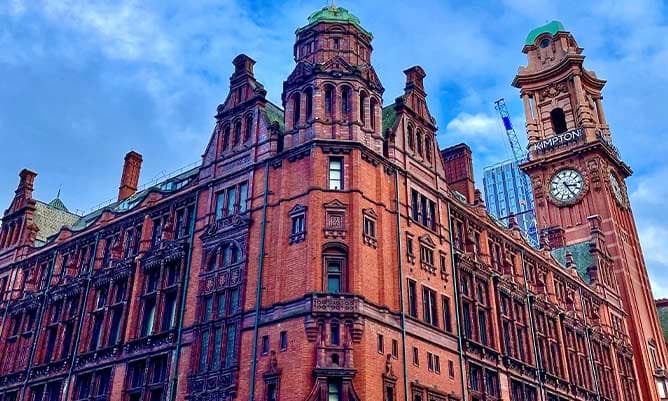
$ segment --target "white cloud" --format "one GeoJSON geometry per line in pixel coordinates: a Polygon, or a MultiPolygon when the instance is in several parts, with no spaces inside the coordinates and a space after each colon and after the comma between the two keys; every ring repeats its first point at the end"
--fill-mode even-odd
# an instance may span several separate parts
{"type": "Polygon", "coordinates": [[[639,230],[639,234],[646,262],[657,263],[668,267],[668,245],[667,241],[668,237],[668,226],[663,226],[651,224],[645,224],[642,229],[639,230]]]}
{"type": "Polygon", "coordinates": [[[43,11],[45,16],[53,22],[64,25],[85,35],[93,35],[89,39],[94,40],[103,52],[110,58],[131,61],[148,59],[157,62],[169,62],[173,57],[173,48],[161,26],[158,16],[142,5],[142,2],[131,0],[94,3],[72,0],[44,0],[43,7],[36,6],[43,11]]]}
{"type": "Polygon", "coordinates": [[[461,112],[452,120],[446,125],[446,131],[469,137],[489,137],[494,136],[496,137],[500,135],[500,124],[497,116],[495,116],[483,113],[470,114],[465,112],[461,112]]]}

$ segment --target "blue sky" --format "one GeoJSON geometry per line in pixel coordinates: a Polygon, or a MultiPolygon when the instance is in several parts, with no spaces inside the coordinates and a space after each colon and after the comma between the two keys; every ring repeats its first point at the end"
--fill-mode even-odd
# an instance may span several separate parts
{"type": "MultiPolygon", "coordinates": [[[[67,0],[0,0],[0,140],[4,151],[0,160],[0,208],[8,206],[23,167],[37,171],[36,198],[49,201],[62,185],[62,199],[70,209],[86,210],[116,195],[124,153],[132,149],[144,154],[142,183],[199,159],[211,132],[216,105],[224,100],[235,54],[245,53],[256,59],[256,76],[267,87],[269,99],[280,105],[282,82],[293,69],[292,50],[295,29],[305,24],[308,14],[326,5],[327,1],[137,0],[81,1],[67,0]]],[[[528,30],[555,18],[562,21],[585,50],[587,67],[609,82],[604,92],[604,106],[615,142],[635,173],[627,182],[656,297],[668,297],[668,213],[663,205],[668,197],[668,134],[665,122],[667,103],[664,96],[668,91],[668,9],[663,1],[522,1],[518,0],[449,2],[439,0],[414,2],[362,1],[339,0],[336,4],[350,9],[375,36],[373,62],[386,89],[384,100],[386,104],[402,93],[405,68],[418,64],[425,68],[429,105],[438,122],[441,147],[465,141],[473,148],[479,187],[482,167],[510,156],[503,132],[493,108],[494,100],[505,96],[517,127],[523,128],[522,109],[517,90],[509,86],[519,66],[526,64],[521,49],[528,30]]]]}

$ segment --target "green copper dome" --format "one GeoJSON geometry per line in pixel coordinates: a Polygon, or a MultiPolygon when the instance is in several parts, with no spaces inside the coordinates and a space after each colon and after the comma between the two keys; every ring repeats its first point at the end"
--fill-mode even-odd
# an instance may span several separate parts
{"type": "Polygon", "coordinates": [[[525,45],[533,45],[535,41],[538,36],[544,33],[549,33],[550,35],[554,35],[558,32],[564,32],[566,31],[562,23],[559,21],[554,20],[542,26],[536,28],[531,31],[526,38],[525,45]]]}
{"type": "Polygon", "coordinates": [[[352,14],[346,9],[342,7],[331,6],[327,6],[311,14],[308,18],[308,25],[297,30],[298,33],[307,27],[320,22],[338,23],[351,24],[355,26],[370,37],[373,35],[362,27],[359,18],[352,14]]]}

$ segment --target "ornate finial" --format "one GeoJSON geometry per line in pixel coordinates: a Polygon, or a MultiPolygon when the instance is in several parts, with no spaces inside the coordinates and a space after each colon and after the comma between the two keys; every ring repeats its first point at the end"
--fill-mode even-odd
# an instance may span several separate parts
{"type": "Polygon", "coordinates": [[[62,183],[59,187],[56,197],[56,199],[59,199],[60,197],[62,187],[62,183]]]}
{"type": "Polygon", "coordinates": [[[565,255],[565,264],[566,268],[569,268],[574,267],[575,263],[574,262],[573,254],[569,251],[567,251],[565,255]]]}

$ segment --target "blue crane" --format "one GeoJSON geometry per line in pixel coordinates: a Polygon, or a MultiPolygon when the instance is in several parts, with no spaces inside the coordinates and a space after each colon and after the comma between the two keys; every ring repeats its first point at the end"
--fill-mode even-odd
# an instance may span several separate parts
{"type": "MultiPolygon", "coordinates": [[[[526,209],[520,213],[526,215],[526,218],[531,218],[529,230],[534,232],[525,232],[525,235],[530,242],[536,246],[538,245],[535,232],[536,228],[536,222],[533,208],[528,205],[532,204],[528,201],[532,194],[532,190],[527,175],[518,168],[520,164],[528,160],[528,152],[520,145],[517,134],[512,124],[505,100],[503,97],[494,102],[495,108],[498,112],[502,120],[503,124],[513,155],[513,159],[516,169],[519,174],[520,187],[519,202],[521,207],[526,209]]],[[[503,219],[510,217],[506,216],[503,219]]]]}

